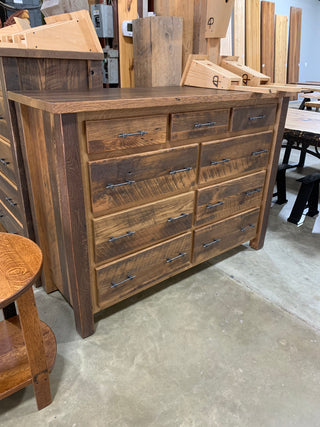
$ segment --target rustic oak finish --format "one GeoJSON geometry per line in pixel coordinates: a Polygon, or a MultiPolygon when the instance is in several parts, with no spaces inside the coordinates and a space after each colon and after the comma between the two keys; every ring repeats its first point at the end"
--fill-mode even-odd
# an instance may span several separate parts
{"type": "Polygon", "coordinates": [[[84,338],[94,332],[93,314],[149,287],[200,262],[250,240],[251,247],[258,248],[263,245],[288,101],[276,95],[211,90],[180,87],[174,88],[131,89],[57,93],[27,93],[9,92],[10,99],[15,102],[29,187],[33,202],[33,213],[39,227],[39,245],[49,250],[45,279],[55,284],[74,308],[77,329],[84,338]],[[150,134],[141,134],[119,137],[122,133],[137,133],[149,127],[150,134]],[[247,118],[260,116],[255,121],[247,118]]]}

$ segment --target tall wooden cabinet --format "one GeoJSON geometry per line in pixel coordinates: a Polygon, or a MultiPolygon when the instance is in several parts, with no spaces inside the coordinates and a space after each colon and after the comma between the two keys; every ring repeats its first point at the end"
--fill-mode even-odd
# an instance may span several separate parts
{"type": "Polygon", "coordinates": [[[287,99],[273,94],[258,94],[230,91],[188,88],[155,88],[151,89],[111,89],[102,91],[58,93],[32,92],[9,92],[9,98],[15,103],[34,216],[38,227],[39,243],[45,255],[46,279],[50,286],[56,285],[73,307],[78,331],[84,337],[94,333],[94,314],[163,280],[249,240],[252,247],[258,249],[263,245],[287,108],[287,99]]]}

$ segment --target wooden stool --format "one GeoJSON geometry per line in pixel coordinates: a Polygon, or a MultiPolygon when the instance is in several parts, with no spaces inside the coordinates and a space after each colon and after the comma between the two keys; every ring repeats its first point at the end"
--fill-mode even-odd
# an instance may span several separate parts
{"type": "Polygon", "coordinates": [[[30,240],[17,235],[6,233],[0,233],[0,308],[4,310],[5,320],[0,323],[0,399],[4,398],[32,383],[39,411],[52,402],[49,381],[49,374],[54,364],[56,353],[56,342],[54,334],[48,326],[39,320],[32,287],[33,284],[40,274],[42,263],[42,253],[38,246],[30,240]],[[19,315],[15,315],[12,304],[15,300],[19,315]],[[8,305],[11,309],[5,310],[8,305]]]}

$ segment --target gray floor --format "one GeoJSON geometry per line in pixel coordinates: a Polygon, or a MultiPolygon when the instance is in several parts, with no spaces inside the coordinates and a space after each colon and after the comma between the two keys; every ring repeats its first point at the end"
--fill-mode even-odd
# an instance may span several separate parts
{"type": "MultiPolygon", "coordinates": [[[[319,218],[306,218],[299,228],[285,220],[292,206],[297,185],[295,180],[303,171],[292,170],[288,176],[288,204],[283,206],[273,205],[264,249],[256,251],[244,246],[174,278],[126,304],[105,312],[96,318],[96,333],[84,341],[75,333],[72,311],[57,292],[47,296],[42,290],[35,290],[40,317],[52,327],[58,341],[58,353],[55,367],[51,375],[51,387],[54,399],[51,405],[38,413],[31,386],[0,402],[0,426],[131,426],[135,427],[154,426],[235,426],[320,427],[320,295],[319,284],[320,260],[319,249],[320,234],[316,233],[319,218]]],[[[307,168],[314,168],[311,158],[307,168]]]]}

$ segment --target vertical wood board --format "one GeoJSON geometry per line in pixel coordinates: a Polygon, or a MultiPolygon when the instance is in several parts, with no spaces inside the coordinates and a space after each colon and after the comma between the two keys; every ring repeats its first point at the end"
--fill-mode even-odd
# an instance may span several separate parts
{"type": "Polygon", "coordinates": [[[272,83],[274,80],[274,66],[275,44],[275,3],[267,1],[262,1],[261,4],[261,72],[266,75],[270,77],[272,83]]]}
{"type": "Polygon", "coordinates": [[[299,81],[299,73],[300,51],[301,34],[302,12],[301,8],[290,7],[290,21],[289,36],[288,59],[288,74],[287,79],[288,83],[295,83],[299,81]]]}
{"type": "Polygon", "coordinates": [[[245,0],[235,0],[233,18],[233,35],[234,55],[239,57],[238,61],[243,65],[245,64],[245,0]]]}
{"type": "Polygon", "coordinates": [[[283,15],[276,15],[275,34],[275,61],[274,82],[284,84],[287,82],[287,63],[288,41],[288,17],[283,15]]]}
{"type": "Polygon", "coordinates": [[[230,20],[227,32],[226,37],[221,39],[220,46],[220,55],[223,56],[231,56],[233,55],[232,42],[232,19],[230,19],[230,20]]]}
{"type": "Polygon", "coordinates": [[[260,18],[260,0],[246,0],[246,65],[256,70],[256,71],[260,71],[260,29],[261,25],[260,18]]]}
{"type": "Polygon", "coordinates": [[[234,0],[208,0],[207,3],[206,29],[205,38],[222,38],[226,37],[226,35],[234,5],[234,0]]]}
{"type": "Polygon", "coordinates": [[[207,0],[194,0],[194,12],[193,35],[193,54],[207,54],[207,47],[205,35],[206,27],[206,18],[207,0]]]}
{"type": "Polygon", "coordinates": [[[133,57],[133,42],[132,38],[123,36],[122,31],[122,25],[123,21],[128,20],[132,20],[137,18],[137,0],[123,0],[118,2],[118,12],[119,34],[119,55],[120,77],[120,84],[122,88],[134,87],[134,80],[133,57]]]}

